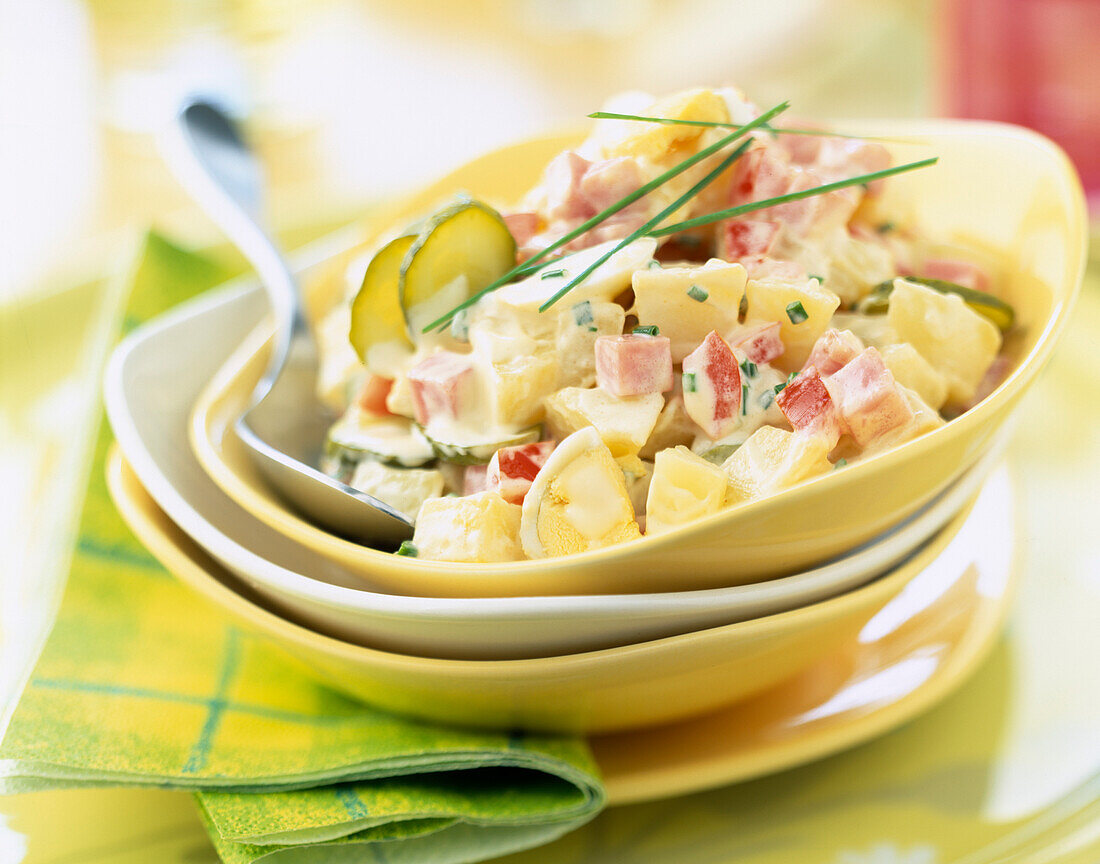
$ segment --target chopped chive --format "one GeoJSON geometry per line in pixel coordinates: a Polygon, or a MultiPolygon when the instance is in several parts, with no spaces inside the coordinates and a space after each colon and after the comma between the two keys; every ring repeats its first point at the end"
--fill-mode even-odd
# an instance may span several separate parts
{"type": "Polygon", "coordinates": [[[582,326],[593,323],[594,318],[590,301],[586,300],[573,305],[572,309],[574,320],[577,326],[582,326]]]}
{"type": "Polygon", "coordinates": [[[410,541],[404,540],[394,554],[398,556],[409,557],[418,557],[419,552],[417,547],[410,541]]]}
{"type": "Polygon", "coordinates": [[[846,459],[842,457],[834,463],[833,470],[841,468],[848,464],[846,459]]]}
{"type": "Polygon", "coordinates": [[[543,271],[540,275],[540,279],[544,279],[562,277],[567,275],[567,271],[559,268],[560,269],[549,270],[543,271]]]}
{"type": "Polygon", "coordinates": [[[686,372],[682,374],[682,383],[684,392],[693,393],[697,391],[696,373],[686,372]]]}
{"type": "Polygon", "coordinates": [[[775,400],[776,392],[772,389],[765,390],[760,396],[759,399],[760,406],[765,410],[771,407],[771,406],[775,400]]]}
{"type": "Polygon", "coordinates": [[[709,296],[709,293],[701,287],[693,284],[686,293],[692,299],[698,302],[703,302],[707,300],[709,296]]]}
{"type": "Polygon", "coordinates": [[[783,391],[795,378],[795,373],[790,373],[787,379],[774,387],[773,392],[777,395],[783,391]]]}
{"type": "Polygon", "coordinates": [[[659,329],[658,325],[645,325],[643,326],[637,326],[632,329],[632,333],[636,335],[656,336],[659,335],[659,329]]]}
{"type": "Polygon", "coordinates": [[[598,332],[598,327],[594,325],[590,325],[588,328],[588,332],[598,332]]]}
{"type": "Polygon", "coordinates": [[[884,234],[893,231],[896,227],[895,222],[887,221],[879,224],[876,228],[877,233],[884,234]]]}
{"type": "Polygon", "coordinates": [[[756,364],[747,358],[739,364],[741,369],[748,378],[753,378],[757,375],[758,368],[756,364]]]}
{"type": "Polygon", "coordinates": [[[468,310],[463,310],[452,319],[450,327],[452,336],[456,341],[465,342],[469,342],[469,319],[468,310]]]}
{"type": "Polygon", "coordinates": [[[457,307],[424,327],[421,332],[426,333],[446,325],[459,309],[471,306],[484,296],[512,280],[518,274],[531,271],[532,265],[548,256],[640,198],[702,161],[717,153],[735,140],[762,126],[789,107],[789,102],[785,101],[760,115],[752,121],[736,129],[729,135],[684,160],[584,222],[474,294],[457,307]]]}
{"type": "MultiPolygon", "coordinates": [[[[605,119],[626,120],[669,125],[681,125],[716,128],[736,128],[736,124],[712,121],[666,118],[611,112],[598,111],[586,115],[592,119],[605,119]]],[[[766,123],[762,128],[771,133],[813,136],[914,143],[913,139],[878,136],[857,135],[821,129],[776,127],[766,123]]]]}
{"type": "Polygon", "coordinates": [[[748,384],[742,384],[741,411],[741,415],[744,416],[747,414],[747,405],[749,389],[748,384]]]}
{"type": "Polygon", "coordinates": [[[539,312],[544,312],[615,254],[640,237],[644,236],[699,193],[724,172],[750,148],[752,141],[745,141],[724,158],[716,167],[687,191],[633,232],[621,240],[610,250],[604,254],[539,307],[539,312]]]}
{"type": "Polygon", "coordinates": [[[938,156],[926,159],[810,188],[748,203],[703,215],[682,222],[649,231],[649,236],[656,237],[665,236],[696,227],[701,226],[780,204],[809,197],[925,167],[932,165],[938,161],[938,156]]]}
{"type": "Polygon", "coordinates": [[[662,267],[661,263],[655,259],[651,259],[648,263],[647,266],[648,269],[661,269],[662,267]]]}
{"type": "Polygon", "coordinates": [[[786,306],[786,313],[791,323],[796,325],[807,320],[809,316],[804,307],[801,301],[794,301],[786,306]]]}
{"type": "Polygon", "coordinates": [[[808,278],[812,279],[816,279],[820,283],[824,284],[825,280],[826,281],[824,276],[816,274],[808,274],[808,278]]]}

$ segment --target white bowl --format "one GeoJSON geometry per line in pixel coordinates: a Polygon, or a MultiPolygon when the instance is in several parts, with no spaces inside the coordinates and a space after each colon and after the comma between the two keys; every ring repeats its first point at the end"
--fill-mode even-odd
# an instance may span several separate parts
{"type": "Polygon", "coordinates": [[[372,591],[363,577],[281,535],[233,503],[202,470],[188,444],[188,418],[194,401],[211,376],[265,313],[265,300],[256,285],[245,282],[203,295],[135,330],[114,352],[105,377],[106,411],[123,454],[148,492],[166,514],[218,561],[249,584],[283,614],[323,634],[362,645],[409,654],[444,658],[507,659],[560,655],[630,644],[770,615],[818,602],[855,588],[890,570],[919,548],[963,507],[994,464],[1000,448],[907,522],[847,556],[818,569],[772,581],[729,588],[650,594],[454,599],[403,596],[372,591]]]}

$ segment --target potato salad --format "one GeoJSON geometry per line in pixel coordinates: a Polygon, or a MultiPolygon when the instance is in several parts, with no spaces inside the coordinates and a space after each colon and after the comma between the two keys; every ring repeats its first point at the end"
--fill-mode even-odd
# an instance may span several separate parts
{"type": "Polygon", "coordinates": [[[964,250],[933,244],[899,217],[883,212],[880,193],[889,176],[910,169],[935,170],[931,160],[897,167],[884,144],[781,122],[782,105],[764,112],[735,89],[698,89],[657,101],[634,93],[609,107],[582,145],[557,155],[521,202],[483,202],[461,192],[348,268],[348,301],[320,323],[323,358],[319,391],[343,412],[329,432],[324,470],[394,508],[415,524],[415,534],[397,553],[441,561],[486,563],[569,555],[668,532],[837,470],[937,428],[987,395],[1007,372],[1001,340],[1013,326],[1013,309],[998,295],[996,266],[964,250]]]}

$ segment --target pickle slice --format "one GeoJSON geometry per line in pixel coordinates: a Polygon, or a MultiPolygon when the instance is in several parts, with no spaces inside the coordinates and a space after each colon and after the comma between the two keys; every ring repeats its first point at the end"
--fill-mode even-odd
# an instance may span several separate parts
{"type": "MultiPolygon", "coordinates": [[[[966,287],[949,281],[919,277],[904,277],[909,281],[928,287],[945,294],[954,294],[960,297],[971,309],[987,318],[1003,333],[1008,332],[1014,324],[1015,316],[1013,307],[1002,300],[986,292],[966,287]]],[[[859,302],[857,310],[864,314],[884,314],[889,306],[889,298],[894,286],[892,279],[879,284],[859,302]]]]}
{"type": "Polygon", "coordinates": [[[384,364],[377,357],[374,363],[369,362],[372,347],[393,343],[412,349],[412,343],[407,335],[404,316],[399,299],[398,283],[402,261],[416,239],[416,235],[406,235],[393,240],[376,253],[368,266],[361,286],[351,305],[350,342],[362,362],[372,368],[377,369],[384,364]]]}
{"type": "Polygon", "coordinates": [[[445,440],[435,437],[421,427],[421,431],[439,458],[445,461],[465,465],[487,464],[498,450],[507,447],[511,447],[540,441],[542,432],[541,425],[536,425],[509,435],[491,435],[463,441],[445,440]]]}
{"type": "Polygon", "coordinates": [[[326,446],[326,456],[354,462],[369,458],[397,467],[418,467],[434,459],[435,455],[433,448],[411,421],[404,418],[369,418],[358,416],[353,410],[335,423],[329,431],[326,446]]]}
{"type": "Polygon", "coordinates": [[[398,281],[398,294],[409,338],[417,342],[424,326],[445,314],[472,295],[514,267],[516,255],[516,243],[499,213],[479,201],[463,197],[439,211],[428,220],[402,261],[398,281]]]}

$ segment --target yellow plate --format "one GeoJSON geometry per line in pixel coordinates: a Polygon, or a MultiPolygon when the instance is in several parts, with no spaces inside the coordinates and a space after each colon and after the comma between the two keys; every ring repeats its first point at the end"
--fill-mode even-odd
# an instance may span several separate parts
{"type": "MultiPolygon", "coordinates": [[[[267,488],[230,429],[264,368],[269,329],[262,325],[226,365],[199,400],[192,422],[192,444],[201,463],[218,485],[243,508],[301,544],[369,578],[372,584],[398,593],[448,597],[650,592],[711,588],[751,582],[797,572],[869,540],[913,513],[976,461],[1049,356],[1078,292],[1086,249],[1086,217],[1080,185],[1069,162],[1056,146],[1034,132],[1001,124],[958,121],[874,122],[863,123],[869,133],[904,138],[908,143],[891,144],[898,162],[938,154],[939,165],[890,180],[883,208],[923,226],[936,237],[993,252],[1003,264],[1003,293],[1017,311],[1018,330],[1005,344],[1016,368],[994,393],[972,411],[916,441],[774,496],[660,535],[566,558],[507,564],[447,564],[397,557],[342,540],[302,520],[267,488]]],[[[396,225],[459,187],[492,201],[514,200],[533,182],[548,159],[574,139],[559,137],[521,143],[473,161],[388,213],[378,226],[396,225]]],[[[316,309],[334,301],[340,279],[308,279],[316,287],[311,304],[316,309]]]]}
{"type": "Polygon", "coordinates": [[[756,694],[797,674],[833,650],[892,619],[896,625],[909,618],[913,602],[918,612],[937,594],[908,589],[915,581],[949,584],[982,576],[991,559],[1005,556],[1010,545],[1007,528],[986,521],[967,522],[973,503],[907,563],[873,583],[833,599],[769,617],[623,647],[538,659],[495,661],[443,660],[396,654],[353,645],[315,633],[267,611],[253,594],[211,559],[159,510],[115,449],[108,460],[108,483],[119,510],[137,535],[169,570],[243,623],[283,647],[335,687],[385,709],[437,721],[497,727],[595,733],[651,726],[699,715],[756,694]]]}

